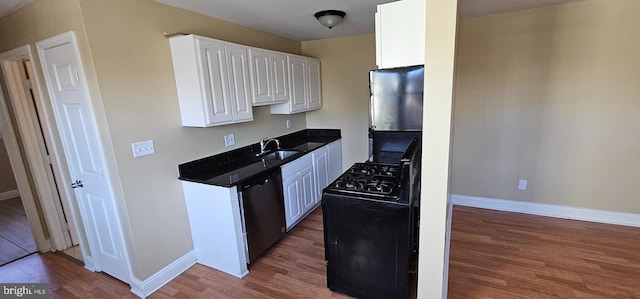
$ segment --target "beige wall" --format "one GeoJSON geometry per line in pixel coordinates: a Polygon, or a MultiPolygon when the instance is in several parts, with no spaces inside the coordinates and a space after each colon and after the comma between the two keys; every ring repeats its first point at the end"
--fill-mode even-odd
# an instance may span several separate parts
{"type": "MultiPolygon", "coordinates": [[[[33,65],[36,71],[37,81],[41,83],[39,91],[46,97],[47,92],[39,65],[40,64],[35,45],[36,42],[68,31],[74,31],[77,37],[81,55],[85,61],[88,54],[83,23],[78,0],[53,0],[49,1],[36,1],[0,19],[0,35],[2,39],[0,46],[0,53],[29,44],[33,57],[33,65]]],[[[45,124],[44,132],[57,130],[52,124],[47,122],[53,114],[49,103],[46,99],[42,104],[45,110],[40,116],[45,124]]],[[[30,184],[38,214],[44,223],[43,211],[39,207],[40,200],[37,196],[36,187],[31,183],[30,184]]],[[[4,78],[0,73],[0,75],[10,115],[13,113],[4,78]]],[[[94,82],[94,75],[90,63],[85,65],[87,77],[90,85],[94,82]]],[[[59,139],[54,137],[55,144],[50,149],[55,159],[55,154],[60,152],[59,139]]],[[[32,176],[27,166],[29,162],[25,160],[24,164],[27,169],[27,175],[32,183],[32,176]]],[[[13,117],[14,132],[19,136],[20,132],[13,117]]],[[[22,144],[18,141],[23,160],[26,156],[22,144]]],[[[45,237],[49,235],[48,226],[43,224],[45,237]]],[[[77,223],[81,225],[79,214],[75,216],[77,223]]],[[[61,169],[62,174],[68,174],[67,169],[61,169]]],[[[79,234],[83,235],[83,230],[79,229],[79,234]]],[[[65,194],[61,191],[64,196],[73,194],[65,194]]],[[[65,159],[61,158],[61,164],[65,159]]],[[[22,139],[17,135],[18,140],[22,139]]]]}
{"type": "Polygon", "coordinates": [[[343,153],[343,168],[347,168],[356,162],[362,162],[368,158],[368,110],[369,106],[368,71],[376,68],[375,61],[375,39],[374,34],[302,42],[302,49],[304,53],[321,59],[323,104],[322,109],[307,114],[307,127],[312,128],[332,128],[341,129],[343,153]]]}
{"type": "MultiPolygon", "coordinates": [[[[145,279],[193,249],[191,242],[185,206],[177,171],[177,164],[257,142],[261,137],[281,135],[306,128],[305,114],[286,116],[270,115],[268,106],[254,108],[254,122],[210,128],[186,128],[181,126],[168,40],[163,36],[163,32],[189,32],[249,45],[297,54],[301,54],[301,43],[163,5],[150,0],[115,0],[111,1],[85,0],[36,0],[31,4],[0,20],[1,52],[30,43],[34,51],[36,42],[73,29],[76,33],[102,141],[105,146],[106,161],[114,186],[117,206],[121,216],[134,275],[138,279],[145,279]],[[156,155],[133,159],[130,143],[153,138],[156,151],[156,155]],[[229,148],[224,147],[223,134],[235,133],[236,145],[229,148]],[[284,122],[291,119],[292,127],[287,129],[284,122]]],[[[35,65],[42,83],[42,74],[36,57],[35,65]]],[[[48,98],[44,89],[46,102],[48,98]]]]}
{"type": "Polygon", "coordinates": [[[181,126],[178,103],[168,40],[163,36],[163,32],[188,32],[248,45],[300,54],[300,43],[167,6],[148,0],[119,0],[115,1],[84,0],[80,2],[104,108],[125,203],[137,262],[134,266],[136,276],[145,279],[192,249],[184,200],[177,172],[178,164],[257,142],[262,137],[280,135],[306,128],[305,115],[270,116],[268,107],[254,108],[254,122],[209,128],[187,128],[181,126]],[[149,139],[154,139],[156,155],[133,159],[130,143],[149,139]],[[236,145],[225,149],[223,134],[235,133],[236,145]],[[292,128],[285,129],[285,119],[292,120],[292,128]]]}
{"type": "MultiPolygon", "coordinates": [[[[358,36],[300,43],[173,8],[148,0],[37,0],[26,7],[0,20],[1,51],[28,44],[71,30],[76,31],[95,111],[108,165],[113,181],[118,208],[123,218],[125,235],[131,256],[134,277],[144,280],[192,249],[182,190],[177,177],[177,164],[257,142],[262,137],[280,135],[306,128],[339,128],[343,130],[343,168],[366,158],[367,146],[368,70],[375,68],[375,49],[373,35],[358,36]],[[186,128],[181,126],[168,42],[162,32],[189,32],[249,45],[319,57],[322,61],[324,109],[310,113],[287,116],[270,115],[268,107],[254,107],[255,121],[236,125],[207,128],[186,128]],[[156,155],[133,159],[131,152],[131,142],[154,139],[156,155]],[[235,133],[237,146],[224,148],[223,134],[235,133]],[[292,120],[292,128],[285,129],[286,119],[292,120]]],[[[40,77],[39,61],[35,61],[40,77]]]]}
{"type": "Polygon", "coordinates": [[[460,24],[457,63],[452,193],[465,195],[571,206],[634,213],[640,213],[640,186],[637,181],[640,176],[640,83],[640,38],[638,34],[640,2],[631,0],[619,1],[592,0],[564,5],[467,20],[460,24]],[[528,191],[516,190],[519,178],[528,179],[528,191]]]}
{"type": "Polygon", "coordinates": [[[17,190],[17,186],[12,170],[9,159],[4,142],[4,138],[0,138],[0,193],[17,190]]]}

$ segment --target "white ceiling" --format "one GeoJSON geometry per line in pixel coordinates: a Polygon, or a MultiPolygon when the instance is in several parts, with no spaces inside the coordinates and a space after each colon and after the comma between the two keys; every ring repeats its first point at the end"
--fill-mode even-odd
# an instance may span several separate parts
{"type": "MultiPolygon", "coordinates": [[[[397,0],[232,0],[154,0],[157,2],[193,11],[241,25],[300,41],[321,39],[362,34],[369,34],[374,32],[374,16],[377,4],[392,2],[397,0]],[[347,14],[343,22],[332,29],[322,27],[313,16],[315,12],[328,9],[344,10],[347,14]]],[[[460,0],[460,17],[464,18],[525,9],[583,0],[460,0]]],[[[34,0],[0,0],[0,18],[28,4],[34,0]]]]}
{"type": "MultiPolygon", "coordinates": [[[[323,39],[327,38],[363,34],[369,34],[374,32],[374,15],[378,4],[392,2],[397,0],[232,0],[156,0],[154,1],[189,10],[248,27],[260,30],[299,41],[323,39]],[[331,29],[322,26],[313,16],[316,12],[329,9],[341,10],[347,13],[342,23],[331,29]]],[[[580,0],[460,0],[460,14],[462,18],[545,6],[580,0]]]]}
{"type": "Polygon", "coordinates": [[[34,0],[0,0],[0,17],[2,17],[9,14],[14,11],[32,2],[34,0]]]}

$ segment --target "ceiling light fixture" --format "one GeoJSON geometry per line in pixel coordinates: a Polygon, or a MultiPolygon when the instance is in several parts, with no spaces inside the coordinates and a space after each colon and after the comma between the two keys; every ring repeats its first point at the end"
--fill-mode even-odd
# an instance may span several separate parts
{"type": "Polygon", "coordinates": [[[320,11],[314,14],[314,15],[322,25],[330,29],[332,28],[341,22],[346,14],[344,11],[334,10],[323,10],[325,11],[320,11]]]}

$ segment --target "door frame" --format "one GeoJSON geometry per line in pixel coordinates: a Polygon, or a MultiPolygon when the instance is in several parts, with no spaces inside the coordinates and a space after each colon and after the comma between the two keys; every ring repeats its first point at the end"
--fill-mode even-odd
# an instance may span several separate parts
{"type": "MultiPolygon", "coordinates": [[[[24,165],[18,145],[18,140],[12,125],[7,105],[3,95],[2,102],[2,118],[7,120],[4,124],[4,129],[11,135],[7,144],[7,148],[19,189],[28,218],[31,225],[35,241],[39,251],[62,250],[73,245],[69,231],[70,226],[65,219],[63,210],[62,201],[69,202],[69,194],[52,183],[48,175],[47,164],[51,163],[54,179],[62,177],[59,171],[59,158],[51,133],[51,127],[47,114],[43,112],[40,84],[36,75],[31,79],[35,108],[41,117],[39,122],[35,119],[30,110],[27,101],[31,101],[31,96],[25,93],[23,77],[23,59],[33,62],[33,56],[29,44],[0,54],[0,61],[10,101],[23,142],[28,168],[24,165]],[[40,202],[40,206],[44,219],[40,219],[36,202],[31,190],[26,169],[31,171],[34,187],[40,202]],[[48,157],[42,155],[41,147],[36,130],[40,130],[38,122],[42,128],[43,140],[50,150],[48,157]],[[45,225],[48,230],[50,239],[47,241],[44,231],[45,225]]],[[[71,215],[67,215],[72,224],[76,223],[71,215]]],[[[72,208],[68,213],[73,214],[72,208]]]]}
{"type": "Polygon", "coordinates": [[[9,112],[4,95],[4,90],[0,85],[0,128],[2,131],[5,147],[6,147],[12,171],[16,180],[17,187],[20,195],[36,246],[39,251],[49,251],[51,247],[49,240],[45,235],[43,224],[41,221],[28,178],[26,170],[13,127],[11,123],[9,112]]]}

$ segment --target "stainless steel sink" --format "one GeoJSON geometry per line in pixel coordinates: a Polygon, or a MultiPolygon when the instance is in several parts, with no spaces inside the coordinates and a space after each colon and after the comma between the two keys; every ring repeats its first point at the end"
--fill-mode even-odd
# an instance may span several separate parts
{"type": "Polygon", "coordinates": [[[300,152],[297,150],[277,150],[262,156],[262,159],[271,160],[282,160],[287,158],[300,152]]]}

